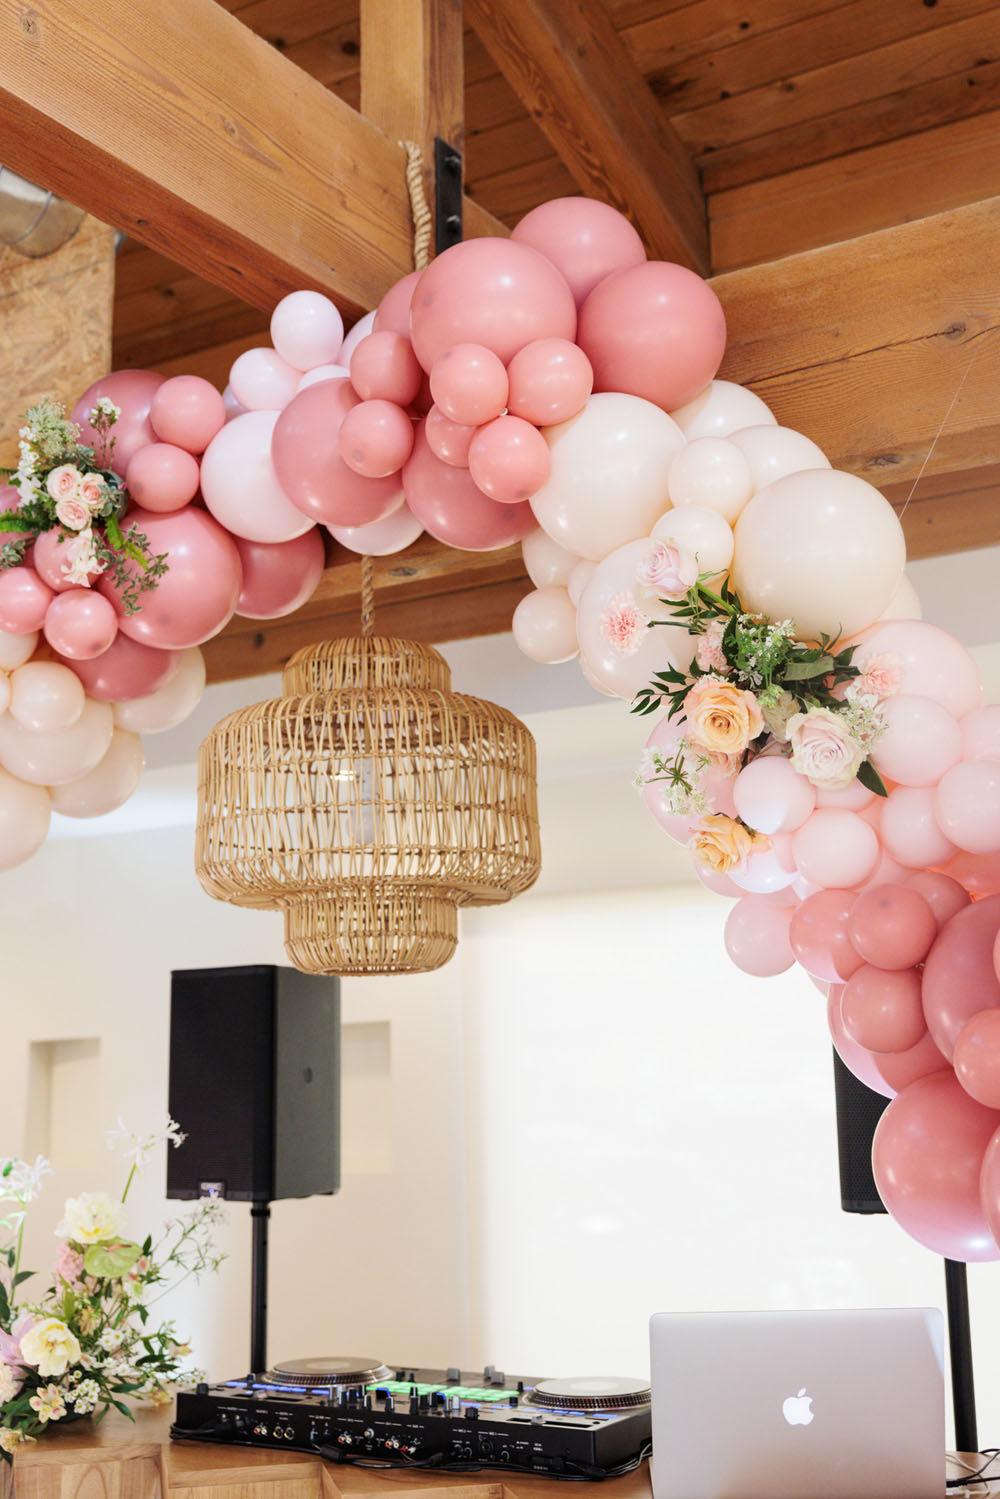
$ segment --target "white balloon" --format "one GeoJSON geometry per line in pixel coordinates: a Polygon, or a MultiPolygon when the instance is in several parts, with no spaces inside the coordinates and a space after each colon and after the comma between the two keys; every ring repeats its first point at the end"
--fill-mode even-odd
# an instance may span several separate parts
{"type": "Polygon", "coordinates": [[[230,370],[229,386],[233,394],[247,411],[273,411],[282,409],[295,395],[300,372],[284,360],[275,349],[262,347],[246,351],[237,357],[230,370]]]}
{"type": "Polygon", "coordinates": [[[33,785],[50,786],[65,784],[86,774],[102,759],[110,743],[114,726],[111,705],[88,698],[78,721],[67,729],[50,733],[40,733],[23,728],[9,713],[0,717],[0,765],[12,775],[33,785]]]}
{"type": "Polygon", "coordinates": [[[697,642],[682,624],[640,628],[638,648],[630,653],[620,650],[608,639],[604,626],[605,612],[615,599],[621,598],[633,604],[647,619],[670,620],[674,609],[653,597],[640,597],[635,586],[636,571],[648,548],[648,538],[620,547],[598,564],[581,597],[577,613],[577,631],[582,665],[588,679],[610,694],[631,700],[639,689],[649,683],[654,673],[672,665],[684,671],[690,664],[697,642]]]}
{"type": "Polygon", "coordinates": [[[736,430],[750,426],[771,423],[776,424],[776,420],[764,402],[748,389],[732,382],[715,380],[693,400],[671,414],[689,442],[702,437],[726,437],[736,430]]]}
{"type": "Polygon", "coordinates": [[[212,439],[201,460],[201,487],[206,506],[217,521],[235,535],[251,541],[272,543],[293,540],[312,528],[314,520],[293,505],[279,484],[271,457],[271,438],[280,413],[276,410],[254,410],[234,418],[212,439]]]}
{"type": "Polygon", "coordinates": [[[553,586],[537,589],[525,596],[515,608],[512,621],[512,632],[519,649],[530,659],[540,663],[553,664],[570,660],[578,654],[576,627],[576,611],[565,588],[553,586]]]}
{"type": "Polygon", "coordinates": [[[703,437],[688,443],[673,459],[669,473],[669,489],[674,506],[697,505],[717,511],[731,526],[750,498],[755,488],[750,464],[745,454],[729,438],[703,437]]]}
{"type": "Polygon", "coordinates": [[[41,847],[47,835],[50,821],[50,793],[42,786],[29,785],[0,768],[0,870],[9,870],[25,862],[41,847]]]}
{"type": "Polygon", "coordinates": [[[373,331],[376,312],[373,310],[363,315],[353,326],[347,334],[337,357],[340,364],[349,366],[351,356],[359,343],[373,331]]]}
{"type": "Polygon", "coordinates": [[[26,634],[15,634],[0,629],[0,668],[9,672],[24,664],[31,658],[38,644],[39,635],[37,631],[26,634]]]}
{"type": "Polygon", "coordinates": [[[569,577],[567,584],[567,590],[574,607],[578,607],[583,592],[596,569],[597,564],[583,558],[576,564],[569,577]]]}
{"type": "Polygon", "coordinates": [[[108,750],[95,768],[75,781],[50,789],[52,809],[61,815],[80,819],[101,816],[124,804],[138,787],[144,764],[144,756],[140,735],[115,728],[108,750]]]}
{"type": "Polygon", "coordinates": [[[29,661],[15,671],[10,678],[10,713],[23,728],[39,732],[52,732],[68,728],[79,720],[85,705],[85,692],[81,679],[69,668],[56,662],[29,661]]]}
{"type": "Polygon", "coordinates": [[[275,348],[284,361],[298,371],[308,370],[320,364],[331,362],[338,358],[344,339],[343,319],[338,309],[328,296],[312,290],[303,289],[288,294],[279,301],[272,314],[270,325],[271,338],[275,348]]]}
{"type": "Polygon", "coordinates": [[[231,386],[227,383],[222,394],[227,423],[237,416],[246,414],[246,408],[239,402],[234,393],[231,386]]]}
{"type": "Polygon", "coordinates": [[[653,527],[650,539],[671,542],[695,556],[700,574],[709,574],[711,580],[728,570],[733,556],[734,542],[732,529],[724,517],[714,510],[694,505],[686,505],[667,512],[653,527]]]}
{"type": "Polygon", "coordinates": [[[742,451],[750,466],[753,490],[757,492],[786,475],[809,469],[831,468],[830,462],[818,445],[800,432],[772,424],[744,427],[730,434],[729,441],[742,451]]]}
{"type": "Polygon", "coordinates": [[[350,550],[362,555],[379,556],[393,555],[411,545],[423,532],[423,526],[404,501],[391,513],[378,520],[354,527],[331,526],[327,528],[335,540],[350,550]]]}
{"type": "Polygon", "coordinates": [[[310,386],[331,379],[340,379],[349,378],[349,370],[338,364],[325,364],[308,371],[301,376],[296,388],[296,394],[310,386]]]}
{"type": "Polygon", "coordinates": [[[165,685],[148,695],[114,704],[114,720],[119,729],[136,734],[162,732],[175,727],[189,717],[200,701],[205,688],[206,672],[204,657],[198,646],[184,649],[177,670],[165,685]]]}
{"type": "Polygon", "coordinates": [[[537,589],[552,587],[565,588],[574,569],[580,560],[576,554],[568,551],[539,527],[522,540],[522,554],[528,574],[537,589]]]}

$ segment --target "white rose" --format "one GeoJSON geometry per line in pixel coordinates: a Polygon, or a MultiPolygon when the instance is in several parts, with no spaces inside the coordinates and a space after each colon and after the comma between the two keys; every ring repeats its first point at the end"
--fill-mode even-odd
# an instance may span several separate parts
{"type": "Polygon", "coordinates": [[[79,1343],[66,1324],[55,1318],[44,1318],[34,1323],[28,1332],[19,1339],[23,1359],[30,1366],[37,1368],[39,1374],[44,1378],[63,1374],[70,1363],[78,1360],[81,1352],[79,1343]]]}
{"type": "Polygon", "coordinates": [[[114,1201],[104,1192],[82,1193],[77,1199],[69,1199],[65,1202],[63,1220],[56,1229],[57,1234],[78,1244],[87,1245],[103,1242],[121,1235],[124,1227],[125,1213],[123,1205],[114,1201]]]}

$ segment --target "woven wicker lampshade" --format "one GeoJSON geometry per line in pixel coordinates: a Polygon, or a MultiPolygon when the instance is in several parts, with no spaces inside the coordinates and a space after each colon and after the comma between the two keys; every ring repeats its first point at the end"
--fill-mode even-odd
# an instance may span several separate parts
{"type": "Polygon", "coordinates": [[[532,886],[541,868],[533,736],[512,713],[488,702],[450,692],[450,668],[437,651],[411,641],[366,634],[297,651],[284,670],[282,697],[238,711],[220,722],[202,744],[199,755],[196,872],[208,894],[237,905],[284,910],[287,955],[296,967],[311,973],[374,974],[428,971],[449,960],[457,942],[457,907],[503,902],[532,886]]]}

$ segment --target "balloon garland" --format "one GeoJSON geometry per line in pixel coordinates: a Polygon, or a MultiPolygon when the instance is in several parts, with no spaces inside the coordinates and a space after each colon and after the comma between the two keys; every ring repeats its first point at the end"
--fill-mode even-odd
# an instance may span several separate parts
{"type": "Polygon", "coordinates": [[[636,783],[663,832],[689,847],[698,879],[731,902],[724,942],[738,968],[767,977],[799,963],[827,996],[829,1029],[847,1066],[891,1100],[875,1137],[875,1174],[887,1208],[912,1237],[955,1260],[1000,1259],[1000,705],[982,706],[978,671],[962,644],[920,617],[897,517],[875,488],[842,471],[749,391],[716,379],[725,346],[725,317],[711,287],[684,267],[647,260],[637,233],[619,213],[593,200],[568,198],[533,209],[506,240],[469,240],[402,279],[346,337],[335,306],[317,292],[294,292],[274,309],[270,346],[239,355],[222,395],[201,378],[124,370],[96,383],[77,402],[60,453],[43,444],[52,413],[28,413],[20,466],[4,496],[8,540],[0,557],[0,870],[16,867],[43,844],[52,808],[72,817],[96,816],[124,802],[139,781],[142,733],[169,729],[194,708],[205,680],[199,647],[237,614],[264,620],[295,611],[315,589],[325,559],[321,528],[356,553],[391,555],[424,531],[461,550],[496,550],[520,541],[534,589],[516,608],[512,628],[519,647],[536,662],[578,661],[592,686],[656,717],[636,783]]]}

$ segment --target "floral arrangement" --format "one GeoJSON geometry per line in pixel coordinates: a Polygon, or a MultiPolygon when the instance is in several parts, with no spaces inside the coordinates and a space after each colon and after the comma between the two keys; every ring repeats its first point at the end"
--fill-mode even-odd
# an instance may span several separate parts
{"type": "Polygon", "coordinates": [[[20,1301],[18,1291],[35,1274],[20,1267],[26,1214],[52,1167],[40,1156],[33,1165],[21,1160],[0,1160],[0,1202],[12,1205],[0,1225],[6,1244],[0,1251],[0,1452],[8,1463],[18,1447],[33,1440],[51,1424],[91,1414],[101,1419],[110,1406],[131,1417],[126,1400],[168,1403],[168,1384],[191,1384],[204,1377],[203,1371],[182,1367],[190,1352],[170,1321],[150,1326],[150,1306],[167,1290],[188,1276],[215,1270],[223,1257],[213,1252],[212,1232],[222,1213],[221,1203],[206,1200],[187,1216],[166,1223],[159,1238],[136,1242],[125,1235],[125,1204],[132,1181],[157,1145],[168,1141],[178,1146],[185,1138],[169,1117],[161,1131],[140,1138],[121,1127],[108,1142],[124,1141],[130,1168],[120,1201],[98,1191],[67,1200],[56,1233],[62,1239],[46,1287],[35,1297],[20,1301]]]}
{"type": "Polygon", "coordinates": [[[696,860],[723,874],[770,841],[741,818],[716,811],[705,783],[707,771],[719,770],[732,777],[764,751],[789,757],[793,769],[819,789],[835,791],[857,781],[882,797],[887,789],[869,757],[887,725],[879,705],[897,686],[876,659],[863,672],[853,664],[854,645],[838,648],[839,641],[824,634],[813,644],[795,639],[793,620],[774,621],[746,610],[728,581],[714,591],[690,554],[664,541],[653,541],[639,565],[635,590],[672,606],[669,619],[649,618],[628,594],[610,600],[603,623],[606,638],[620,650],[637,649],[647,627],[683,627],[698,640],[687,672],[669,666],[636,694],[632,712],[650,714],[669,702],[668,718],[683,721],[684,733],[669,754],[653,748],[645,751],[636,784],[640,788],[652,781],[666,782],[667,811],[696,821],[689,846],[696,860]]]}
{"type": "Polygon", "coordinates": [[[0,475],[21,493],[18,507],[0,513],[0,532],[16,534],[0,548],[0,569],[22,564],[30,544],[42,533],[58,528],[60,542],[66,548],[61,572],[68,583],[87,588],[101,574],[107,571],[121,591],[121,606],[128,615],[140,609],[140,595],[154,587],[167,568],[166,554],[152,556],[147,537],[133,526],[123,531],[121,523],[130,498],[123,480],[111,468],[115,443],[113,428],[122,412],[108,397],[100,397],[87,419],[98,435],[97,448],[80,443],[80,428],[68,419],[63,405],[48,399],[29,409],[19,433],[20,460],[16,470],[0,470],[0,475]]]}

